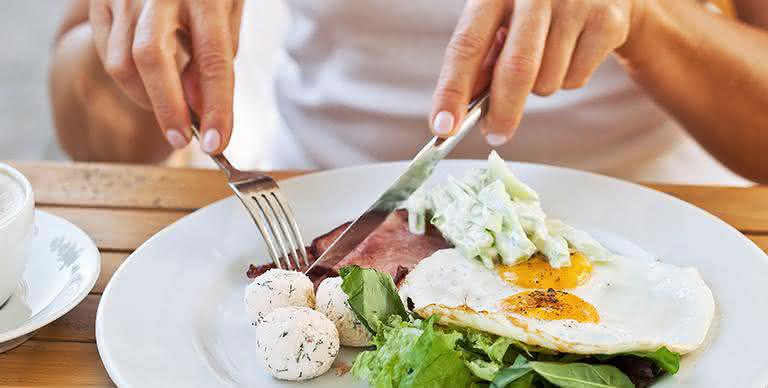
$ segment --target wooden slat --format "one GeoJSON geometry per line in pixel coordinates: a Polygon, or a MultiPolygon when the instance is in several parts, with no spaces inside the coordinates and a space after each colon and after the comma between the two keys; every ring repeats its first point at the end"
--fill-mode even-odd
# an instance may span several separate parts
{"type": "Polygon", "coordinates": [[[746,188],[705,186],[667,185],[649,185],[653,188],[665,192],[702,208],[714,214],[741,231],[754,232],[768,232],[768,186],[762,186],[746,188]]]}
{"type": "Polygon", "coordinates": [[[91,293],[94,294],[101,294],[114,273],[122,263],[130,254],[129,252],[101,252],[102,262],[102,266],[100,275],[91,293]]]}
{"type": "Polygon", "coordinates": [[[37,340],[54,341],[83,342],[88,342],[95,343],[95,321],[98,304],[101,296],[92,294],[87,296],[81,303],[72,310],[52,323],[39,330],[33,339],[37,340]]]}
{"type": "MultiPolygon", "coordinates": [[[[36,194],[37,203],[44,205],[67,205],[71,206],[179,209],[197,209],[227,196],[231,195],[224,175],[217,170],[182,168],[173,168],[139,165],[96,163],[14,162],[10,162],[30,179],[36,194]]],[[[270,175],[281,179],[299,174],[299,172],[277,172],[270,175]]]]}
{"type": "Polygon", "coordinates": [[[11,351],[0,355],[0,386],[20,386],[73,387],[110,387],[114,386],[108,376],[99,357],[96,344],[92,343],[58,342],[51,342],[31,340],[11,351]]]}
{"type": "Polygon", "coordinates": [[[154,210],[132,209],[103,209],[68,207],[57,207],[39,206],[38,208],[63,217],[81,228],[92,238],[100,249],[121,250],[132,250],[136,248],[150,237],[166,226],[187,214],[187,210],[154,210]]]}
{"type": "Polygon", "coordinates": [[[748,239],[749,238],[765,252],[768,254],[768,235],[747,235],[748,239]]]}

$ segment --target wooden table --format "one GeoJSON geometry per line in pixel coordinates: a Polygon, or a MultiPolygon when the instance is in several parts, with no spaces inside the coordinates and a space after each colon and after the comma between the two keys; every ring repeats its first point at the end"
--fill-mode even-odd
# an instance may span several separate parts
{"type": "MultiPolygon", "coordinates": [[[[35,190],[38,208],[66,218],[83,229],[94,239],[102,254],[102,273],[90,295],[72,311],[37,333],[30,341],[0,357],[0,386],[112,386],[99,357],[95,341],[95,316],[100,297],[112,274],[127,256],[151,235],[183,216],[214,201],[230,195],[224,176],[217,171],[205,170],[99,164],[12,163],[29,177],[35,190]]],[[[738,229],[768,252],[768,187],[736,188],[670,185],[652,185],[652,187],[692,203],[718,216],[738,229]]],[[[279,179],[295,176],[299,172],[274,172],[273,176],[279,179]]]]}

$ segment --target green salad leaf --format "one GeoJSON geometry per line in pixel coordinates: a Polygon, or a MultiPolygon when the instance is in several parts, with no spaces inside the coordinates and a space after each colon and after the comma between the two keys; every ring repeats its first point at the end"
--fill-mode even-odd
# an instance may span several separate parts
{"type": "Polygon", "coordinates": [[[528,360],[521,355],[516,358],[514,363],[510,366],[499,371],[491,383],[491,388],[527,387],[533,386],[533,371],[528,360]]]}
{"type": "Polygon", "coordinates": [[[543,380],[557,387],[566,388],[634,388],[634,385],[628,377],[616,367],[609,365],[597,365],[582,363],[569,363],[534,361],[529,361],[522,356],[518,357],[512,365],[499,371],[491,384],[491,388],[532,387],[534,381],[543,380]]]}
{"type": "Polygon", "coordinates": [[[373,341],[381,344],[377,349],[363,352],[358,355],[353,365],[352,372],[353,376],[368,381],[372,387],[428,387],[446,387],[450,386],[463,387],[472,386],[476,379],[465,363],[462,352],[457,349],[457,342],[461,337],[461,333],[435,329],[436,315],[426,320],[403,321],[400,317],[395,315],[387,323],[386,327],[376,336],[382,339],[373,341]]]}
{"type": "Polygon", "coordinates": [[[613,358],[629,356],[651,361],[658,368],[653,371],[654,377],[663,372],[674,374],[679,370],[680,355],[663,348],[653,352],[632,352],[610,355],[572,355],[560,353],[469,328],[437,325],[439,317],[433,316],[423,321],[409,314],[398,294],[391,275],[371,269],[363,269],[357,266],[341,268],[342,287],[356,316],[373,334],[372,345],[376,348],[359,353],[353,365],[352,373],[355,377],[368,381],[373,387],[481,387],[489,385],[494,388],[560,387],[565,388],[625,388],[634,387],[630,377],[611,364],[613,358]]]}
{"type": "Polygon", "coordinates": [[[681,356],[679,353],[673,352],[664,347],[663,347],[653,352],[629,352],[610,355],[599,355],[593,356],[597,359],[603,361],[620,356],[633,356],[650,360],[656,364],[660,369],[667,373],[673,374],[678,373],[681,356]]]}
{"type": "Polygon", "coordinates": [[[533,361],[529,363],[532,369],[540,376],[549,382],[561,388],[634,388],[634,385],[628,377],[616,367],[609,365],[597,365],[582,363],[567,363],[551,362],[533,361]]]}
{"type": "Polygon", "coordinates": [[[397,316],[406,321],[409,315],[399,296],[397,289],[391,276],[387,273],[380,272],[373,269],[363,269],[356,265],[342,267],[339,272],[343,280],[341,287],[348,297],[350,307],[361,322],[371,333],[377,333],[380,323],[388,321],[391,316],[397,316]]]}

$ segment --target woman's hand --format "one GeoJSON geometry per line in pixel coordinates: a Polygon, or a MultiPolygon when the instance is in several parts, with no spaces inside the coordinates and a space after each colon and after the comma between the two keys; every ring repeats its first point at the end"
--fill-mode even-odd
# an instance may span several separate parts
{"type": "Polygon", "coordinates": [[[449,136],[463,117],[466,107],[474,93],[490,84],[490,106],[488,114],[481,126],[489,144],[495,146],[505,143],[514,133],[521,120],[526,99],[530,92],[547,97],[560,89],[572,89],[582,87],[607,56],[625,43],[633,25],[639,17],[640,0],[468,0],[446,51],[444,62],[433,98],[432,129],[439,136],[449,136]]]}
{"type": "Polygon", "coordinates": [[[226,146],[231,133],[234,80],[233,60],[237,50],[243,0],[91,0],[89,19],[98,54],[106,71],[129,98],[137,104],[153,111],[166,139],[174,148],[182,148],[189,142],[191,121],[189,106],[199,113],[201,120],[201,147],[207,153],[221,153],[226,146]]]}

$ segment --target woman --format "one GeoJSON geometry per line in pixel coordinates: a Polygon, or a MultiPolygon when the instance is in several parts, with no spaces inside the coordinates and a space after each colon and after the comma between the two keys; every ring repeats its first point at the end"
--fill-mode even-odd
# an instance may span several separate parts
{"type": "MultiPolygon", "coordinates": [[[[763,0],[733,0],[738,20],[723,16],[695,0],[467,0],[400,2],[370,0],[365,2],[288,0],[294,22],[285,40],[287,55],[277,73],[275,91],[285,129],[294,135],[306,164],[327,167],[378,160],[410,158],[428,138],[427,125],[437,135],[450,137],[474,93],[489,86],[492,104],[481,131],[461,142],[453,157],[483,157],[491,144],[507,158],[573,166],[635,179],[701,181],[734,181],[678,129],[677,122],[710,153],[731,170],[753,181],[768,182],[768,65],[768,9],[763,0]]],[[[227,147],[233,125],[234,57],[239,46],[242,0],[198,1],[78,0],[62,25],[52,66],[52,94],[61,144],[76,159],[158,162],[190,141],[188,105],[201,115],[202,150],[217,154],[227,147]]],[[[252,2],[256,13],[263,2],[252,2]]]]}

